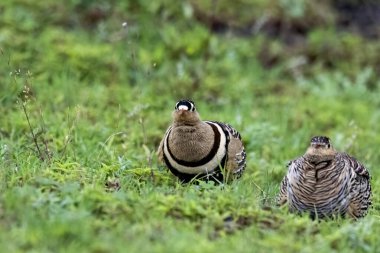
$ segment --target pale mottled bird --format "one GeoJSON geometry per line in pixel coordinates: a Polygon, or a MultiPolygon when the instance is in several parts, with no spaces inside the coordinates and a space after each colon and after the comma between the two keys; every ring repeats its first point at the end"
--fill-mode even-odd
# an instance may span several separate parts
{"type": "Polygon", "coordinates": [[[328,137],[320,136],[312,137],[310,145],[304,155],[290,162],[288,166],[288,171],[281,184],[278,199],[280,205],[287,203],[291,211],[296,212],[309,212],[311,216],[320,218],[347,215],[355,219],[365,216],[371,203],[371,194],[370,175],[366,168],[354,158],[345,153],[337,152],[332,146],[328,137]]]}
{"type": "Polygon", "coordinates": [[[246,155],[240,134],[230,125],[214,121],[202,121],[196,109],[193,101],[189,100],[181,100],[176,103],[173,115],[173,121],[167,130],[161,142],[157,152],[159,160],[164,162],[171,172],[183,182],[188,182],[196,178],[199,179],[211,180],[217,182],[223,182],[240,177],[244,170],[246,165],[246,155]]]}

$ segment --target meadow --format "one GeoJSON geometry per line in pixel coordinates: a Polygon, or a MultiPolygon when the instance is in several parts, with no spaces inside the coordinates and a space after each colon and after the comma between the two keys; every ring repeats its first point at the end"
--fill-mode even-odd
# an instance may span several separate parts
{"type": "Polygon", "coordinates": [[[190,0],[176,2],[167,0],[109,1],[2,0],[0,4],[0,252],[306,252],[380,252],[380,214],[380,173],[377,167],[379,163],[380,127],[380,45],[378,41],[380,24],[374,15],[380,6],[376,1],[346,1],[238,0],[232,5],[226,0],[212,1],[190,0]],[[317,135],[328,135],[336,149],[350,154],[366,165],[372,177],[373,205],[366,217],[357,221],[347,219],[311,220],[308,216],[291,214],[285,207],[277,207],[275,201],[288,161],[304,154],[311,137],[317,135]],[[169,124],[176,101],[182,98],[193,98],[202,119],[230,122],[241,134],[247,151],[247,168],[242,178],[230,184],[220,185],[205,183],[181,185],[157,159],[155,152],[169,124]]]}

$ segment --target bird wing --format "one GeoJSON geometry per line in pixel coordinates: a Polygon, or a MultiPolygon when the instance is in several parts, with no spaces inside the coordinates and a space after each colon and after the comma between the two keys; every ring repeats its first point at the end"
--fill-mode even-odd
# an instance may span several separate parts
{"type": "Polygon", "coordinates": [[[227,141],[227,162],[226,167],[228,171],[232,172],[233,176],[239,178],[245,170],[246,164],[246,153],[242,141],[240,133],[234,128],[230,125],[225,123],[214,121],[208,121],[217,124],[222,128],[225,134],[227,141]]]}
{"type": "Polygon", "coordinates": [[[222,125],[223,130],[228,132],[230,136],[232,136],[234,138],[241,140],[241,136],[239,132],[234,128],[230,125],[225,123],[217,122],[221,127],[222,125]]]}
{"type": "Polygon", "coordinates": [[[362,164],[353,157],[352,157],[347,154],[343,153],[338,157],[345,162],[346,166],[349,166],[351,172],[350,181],[350,202],[348,210],[348,214],[355,219],[361,217],[365,216],[371,204],[371,194],[370,175],[368,171],[363,164],[362,164]]]}
{"type": "Polygon", "coordinates": [[[288,198],[289,194],[292,194],[296,193],[300,195],[300,198],[308,199],[306,192],[310,193],[314,191],[315,183],[315,178],[313,170],[309,168],[310,164],[306,162],[305,157],[300,157],[291,161],[287,165],[288,170],[282,181],[280,185],[280,192],[277,198],[277,204],[282,205],[288,202],[288,198]],[[293,190],[289,193],[289,187],[293,190]]]}
{"type": "MultiPolygon", "coordinates": [[[[280,184],[280,191],[277,197],[277,201],[276,199],[277,205],[283,205],[287,202],[288,194],[288,183],[289,185],[288,178],[289,170],[291,166],[300,166],[297,162],[297,160],[290,160],[286,166],[286,167],[288,170],[287,174],[284,176],[280,184]]],[[[294,170],[293,168],[292,170],[294,170]]]]}
{"type": "Polygon", "coordinates": [[[287,186],[288,188],[288,179],[286,174],[281,182],[280,187],[280,192],[277,197],[277,205],[284,205],[287,201],[287,197],[288,191],[287,186]]]}
{"type": "Polygon", "coordinates": [[[356,174],[364,177],[368,179],[370,178],[370,175],[368,171],[363,164],[362,164],[355,158],[345,153],[342,153],[341,155],[341,159],[347,160],[350,166],[356,174]]]}
{"type": "Polygon", "coordinates": [[[159,161],[162,162],[164,162],[164,143],[167,137],[167,136],[172,128],[172,126],[169,126],[165,133],[165,134],[162,139],[160,143],[156,153],[159,161]]]}

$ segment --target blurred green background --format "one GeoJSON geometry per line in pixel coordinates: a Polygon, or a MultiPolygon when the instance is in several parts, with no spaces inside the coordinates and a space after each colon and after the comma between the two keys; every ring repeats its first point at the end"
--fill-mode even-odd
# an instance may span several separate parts
{"type": "Polygon", "coordinates": [[[232,252],[376,252],[380,247],[377,235],[380,231],[379,179],[380,107],[380,2],[375,0],[237,0],[137,1],[43,0],[2,0],[0,4],[0,231],[0,251],[19,252],[232,252]],[[337,149],[352,154],[367,166],[373,178],[373,207],[367,217],[356,223],[344,220],[320,222],[293,215],[274,205],[279,183],[285,174],[287,161],[301,155],[313,135],[329,135],[337,149]],[[230,123],[242,134],[248,157],[247,171],[240,181],[223,187],[207,184],[182,186],[157,162],[155,151],[171,119],[171,113],[177,100],[182,98],[193,98],[202,118],[230,123]]]}

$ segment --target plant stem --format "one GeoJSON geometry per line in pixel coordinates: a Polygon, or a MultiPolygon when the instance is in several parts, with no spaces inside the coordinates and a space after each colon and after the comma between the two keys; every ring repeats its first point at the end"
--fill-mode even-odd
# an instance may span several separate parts
{"type": "Polygon", "coordinates": [[[44,160],[44,158],[41,151],[37,141],[37,139],[33,131],[29,118],[24,102],[22,102],[22,107],[28,123],[30,131],[32,135],[33,140],[37,149],[39,156],[39,157],[43,162],[44,160]]]}

